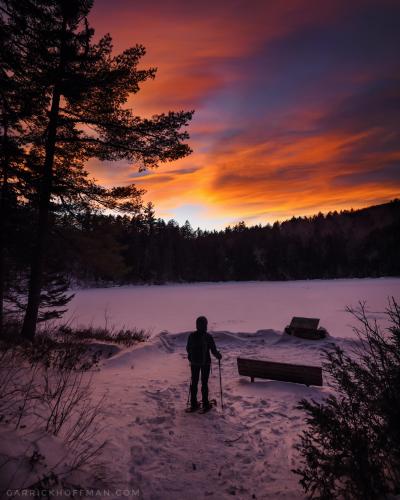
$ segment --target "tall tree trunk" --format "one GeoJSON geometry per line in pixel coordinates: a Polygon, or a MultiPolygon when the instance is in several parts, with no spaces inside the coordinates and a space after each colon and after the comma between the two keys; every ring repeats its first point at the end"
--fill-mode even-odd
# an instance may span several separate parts
{"type": "Polygon", "coordinates": [[[60,51],[60,61],[53,91],[45,148],[45,156],[39,201],[38,214],[38,227],[35,244],[33,249],[29,282],[28,300],[21,333],[23,337],[29,340],[33,340],[35,335],[41,299],[40,301],[42,286],[42,277],[48,233],[50,206],[53,183],[53,171],[57,131],[60,107],[61,89],[61,85],[65,67],[64,55],[65,49],[66,20],[64,17],[62,29],[62,37],[60,51]]]}
{"type": "Polygon", "coordinates": [[[58,88],[54,88],[48,128],[48,136],[46,142],[46,150],[38,211],[38,227],[35,244],[33,248],[29,284],[28,300],[21,334],[27,339],[32,340],[35,336],[40,304],[40,298],[42,287],[42,275],[48,232],[49,217],[53,178],[53,169],[60,100],[60,93],[58,88]]]}

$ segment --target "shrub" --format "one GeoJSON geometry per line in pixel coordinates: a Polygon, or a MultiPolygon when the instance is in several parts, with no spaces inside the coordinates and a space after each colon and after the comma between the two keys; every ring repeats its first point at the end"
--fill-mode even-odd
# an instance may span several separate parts
{"type": "Polygon", "coordinates": [[[123,329],[92,327],[71,328],[68,326],[64,326],[60,328],[60,334],[71,340],[76,341],[98,340],[101,341],[114,343],[123,345],[128,347],[138,343],[148,341],[149,335],[145,330],[133,328],[131,329],[123,329]]]}
{"type": "Polygon", "coordinates": [[[97,353],[92,354],[85,345],[65,339],[59,341],[43,334],[37,336],[33,343],[24,341],[21,337],[8,337],[0,342],[0,431],[12,434],[26,452],[14,457],[7,448],[0,447],[0,497],[12,483],[16,488],[29,488],[34,489],[39,485],[43,489],[51,484],[60,484],[76,470],[98,458],[105,442],[98,442],[97,436],[101,428],[103,398],[94,398],[91,390],[92,368],[97,364],[97,353]],[[36,448],[38,441],[42,442],[43,453],[37,453],[36,448]],[[10,481],[5,483],[7,473],[10,477],[10,481]]]}
{"type": "Polygon", "coordinates": [[[369,320],[364,303],[356,310],[349,310],[356,318],[359,326],[354,329],[358,337],[353,349],[347,354],[339,346],[326,353],[325,369],[336,391],[323,402],[302,400],[298,406],[307,413],[307,428],[301,436],[298,448],[302,457],[302,465],[294,471],[301,476],[300,483],[310,498],[325,499],[349,498],[368,500],[374,500],[400,493],[400,307],[392,298],[386,311],[388,326],[383,329],[375,320],[369,320]]]}

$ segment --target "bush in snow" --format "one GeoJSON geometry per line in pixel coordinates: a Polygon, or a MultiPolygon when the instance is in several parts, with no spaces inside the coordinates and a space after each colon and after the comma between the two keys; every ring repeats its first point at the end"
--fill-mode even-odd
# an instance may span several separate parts
{"type": "Polygon", "coordinates": [[[96,357],[87,351],[86,347],[73,342],[58,342],[46,336],[38,336],[34,343],[13,340],[0,342],[0,494],[9,488],[30,488],[52,486],[70,479],[72,473],[97,457],[104,444],[96,439],[100,428],[98,422],[102,414],[101,408],[102,400],[94,401],[91,389],[91,369],[96,363],[96,357]]]}
{"type": "Polygon", "coordinates": [[[73,341],[80,341],[84,342],[90,340],[98,340],[104,342],[109,342],[123,345],[129,347],[142,342],[146,342],[150,337],[149,333],[142,329],[138,329],[134,328],[130,329],[117,329],[113,327],[91,327],[70,328],[67,324],[59,329],[59,334],[73,341]]]}
{"type": "Polygon", "coordinates": [[[325,499],[348,498],[372,500],[400,493],[400,306],[392,298],[386,312],[389,326],[383,330],[376,322],[369,319],[363,303],[358,310],[349,310],[358,321],[359,326],[354,329],[358,337],[354,349],[348,354],[338,347],[326,353],[327,361],[324,367],[337,390],[322,403],[304,400],[300,401],[300,407],[306,411],[308,428],[302,435],[299,448],[304,463],[294,472],[301,476],[300,483],[311,498],[325,499]]]}

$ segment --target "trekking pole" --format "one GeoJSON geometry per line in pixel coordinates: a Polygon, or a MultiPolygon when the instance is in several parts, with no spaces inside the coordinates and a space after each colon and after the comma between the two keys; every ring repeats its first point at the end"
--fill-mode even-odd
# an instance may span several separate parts
{"type": "MultiPolygon", "coordinates": [[[[189,402],[191,397],[192,383],[192,372],[191,375],[190,381],[188,394],[187,401],[187,407],[189,407],[189,402]]],[[[189,364],[189,365],[191,369],[191,364],[189,364]]]]}
{"type": "Polygon", "coordinates": [[[223,404],[222,384],[221,370],[221,367],[220,358],[218,361],[219,368],[219,372],[220,390],[221,407],[222,411],[224,409],[223,404]]]}
{"type": "Polygon", "coordinates": [[[187,407],[189,406],[189,402],[191,394],[192,380],[192,378],[190,381],[188,394],[187,401],[187,407]]]}

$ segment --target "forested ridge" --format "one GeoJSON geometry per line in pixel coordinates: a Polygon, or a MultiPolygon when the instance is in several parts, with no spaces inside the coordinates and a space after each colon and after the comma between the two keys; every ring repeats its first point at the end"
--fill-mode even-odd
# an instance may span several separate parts
{"type": "MultiPolygon", "coordinates": [[[[243,222],[219,231],[194,230],[188,222],[180,227],[175,220],[166,221],[156,218],[152,204],[140,207],[134,216],[121,216],[87,213],[71,219],[66,213],[53,221],[52,242],[47,257],[49,267],[80,284],[147,283],[241,280],[279,280],[325,278],[396,276],[400,274],[399,256],[400,250],[400,200],[395,200],[389,203],[358,210],[334,212],[307,217],[298,217],[279,223],[247,227],[243,222]]],[[[23,273],[29,240],[30,225],[25,223],[25,231],[15,232],[15,246],[9,256],[11,266],[23,273]]],[[[22,219],[17,227],[24,226],[22,219]]],[[[28,222],[30,218],[20,214],[28,222]]]]}

